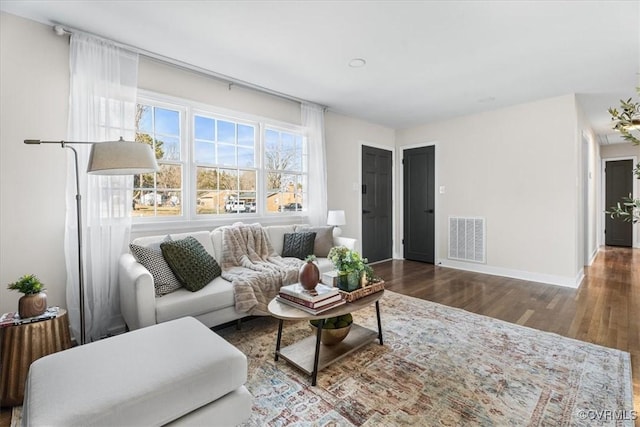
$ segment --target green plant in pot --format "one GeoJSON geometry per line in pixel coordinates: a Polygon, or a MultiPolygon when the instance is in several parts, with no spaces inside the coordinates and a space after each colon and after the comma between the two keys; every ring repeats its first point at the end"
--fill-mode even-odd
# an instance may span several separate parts
{"type": "MultiPolygon", "coordinates": [[[[345,339],[349,332],[353,321],[352,315],[349,313],[343,315],[326,319],[325,318],[321,335],[321,342],[325,345],[331,346],[337,344],[345,339]]],[[[310,323],[314,329],[318,328],[321,320],[311,320],[310,323]]]]}
{"type": "Polygon", "coordinates": [[[362,257],[357,251],[351,250],[343,246],[332,247],[328,255],[338,273],[338,287],[342,290],[350,292],[360,287],[360,281],[362,274],[371,269],[366,265],[368,260],[362,257]]]}
{"type": "Polygon", "coordinates": [[[33,274],[29,274],[21,277],[15,282],[9,284],[7,288],[10,290],[15,290],[25,294],[24,296],[19,299],[19,305],[18,310],[20,318],[25,318],[38,316],[44,313],[47,308],[47,298],[46,293],[42,292],[45,290],[44,284],[33,274]]]}

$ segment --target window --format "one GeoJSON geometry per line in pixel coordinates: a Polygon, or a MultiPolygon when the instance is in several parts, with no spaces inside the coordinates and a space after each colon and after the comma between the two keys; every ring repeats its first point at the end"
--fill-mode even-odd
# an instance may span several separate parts
{"type": "Polygon", "coordinates": [[[158,172],[134,176],[133,201],[133,217],[171,216],[182,216],[183,194],[183,173],[184,165],[182,153],[182,140],[181,111],[177,109],[165,108],[153,105],[138,104],[136,114],[136,141],[150,144],[155,152],[159,168],[158,172]]]}
{"type": "Polygon", "coordinates": [[[152,219],[204,219],[224,216],[265,215],[284,215],[305,210],[307,195],[307,161],[306,138],[298,127],[271,123],[240,113],[235,118],[227,112],[220,114],[216,108],[168,97],[145,94],[139,101],[136,113],[136,141],[150,144],[155,151],[159,166],[159,172],[134,176],[133,216],[138,221],[148,221],[152,219]]]}
{"type": "Polygon", "coordinates": [[[306,168],[306,144],[302,135],[290,132],[267,128],[265,132],[264,145],[266,177],[266,206],[267,212],[294,212],[303,210],[306,200],[307,179],[306,168]]]}
{"type": "Polygon", "coordinates": [[[196,214],[248,213],[255,212],[257,189],[257,172],[255,156],[256,148],[256,126],[249,124],[245,124],[225,119],[195,114],[194,119],[194,161],[196,169],[196,214]]]}

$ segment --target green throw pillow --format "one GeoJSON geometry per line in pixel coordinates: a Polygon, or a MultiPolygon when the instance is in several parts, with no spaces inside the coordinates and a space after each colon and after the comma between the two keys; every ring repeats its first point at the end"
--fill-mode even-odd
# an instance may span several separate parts
{"type": "Polygon", "coordinates": [[[165,242],[160,245],[164,258],[176,277],[185,288],[193,292],[200,290],[215,278],[221,275],[221,270],[217,262],[195,238],[190,236],[182,240],[165,242]]]}
{"type": "Polygon", "coordinates": [[[300,233],[284,233],[284,239],[282,257],[295,257],[300,259],[304,259],[309,255],[314,254],[314,247],[316,235],[316,232],[304,232],[300,233]]]}

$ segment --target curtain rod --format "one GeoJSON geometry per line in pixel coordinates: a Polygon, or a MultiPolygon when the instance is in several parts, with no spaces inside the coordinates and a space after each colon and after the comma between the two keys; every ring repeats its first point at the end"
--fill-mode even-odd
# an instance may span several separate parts
{"type": "Polygon", "coordinates": [[[128,50],[156,61],[169,64],[185,70],[190,71],[228,83],[229,91],[233,85],[245,88],[250,89],[287,100],[301,103],[311,103],[319,106],[325,111],[329,110],[327,106],[315,103],[283,93],[241,80],[175,59],[134,46],[107,39],[103,37],[61,24],[55,24],[53,27],[54,32],[59,36],[68,35],[75,33],[84,34],[96,38],[109,41],[118,47],[128,50]]]}

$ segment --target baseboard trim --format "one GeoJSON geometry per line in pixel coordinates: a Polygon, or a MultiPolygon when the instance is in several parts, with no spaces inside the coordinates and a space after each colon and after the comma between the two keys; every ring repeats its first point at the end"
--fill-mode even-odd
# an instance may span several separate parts
{"type": "Polygon", "coordinates": [[[575,278],[523,271],[491,266],[484,264],[474,264],[446,259],[440,259],[438,265],[444,267],[480,273],[523,280],[536,282],[572,288],[578,288],[584,277],[584,271],[581,269],[575,278]]]}

